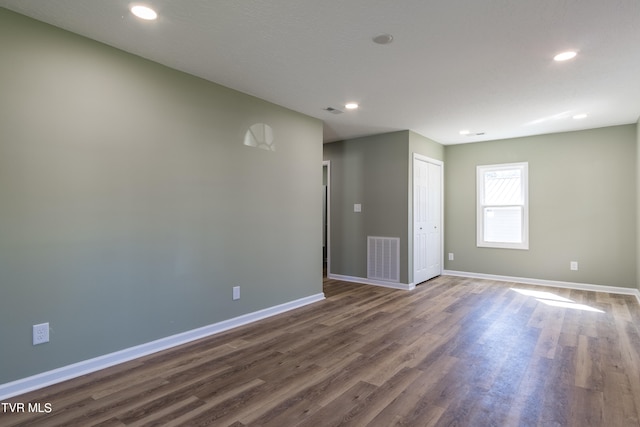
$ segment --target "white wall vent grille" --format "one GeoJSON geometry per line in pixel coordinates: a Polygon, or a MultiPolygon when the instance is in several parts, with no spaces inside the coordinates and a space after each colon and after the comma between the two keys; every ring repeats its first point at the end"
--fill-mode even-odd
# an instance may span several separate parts
{"type": "Polygon", "coordinates": [[[372,279],[395,282],[399,282],[399,258],[400,238],[394,237],[380,237],[368,236],[368,249],[367,253],[368,261],[368,268],[367,278],[372,279]]]}

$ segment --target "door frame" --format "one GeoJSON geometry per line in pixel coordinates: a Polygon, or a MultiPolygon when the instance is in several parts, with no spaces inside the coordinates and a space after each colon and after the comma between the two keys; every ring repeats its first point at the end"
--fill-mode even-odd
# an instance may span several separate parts
{"type": "Polygon", "coordinates": [[[415,282],[415,255],[414,251],[415,245],[414,239],[415,235],[414,231],[415,227],[414,216],[415,181],[414,167],[416,161],[422,161],[440,166],[440,220],[439,224],[440,230],[440,275],[444,269],[444,208],[444,162],[415,152],[412,153],[411,170],[410,174],[411,180],[410,195],[409,200],[410,204],[409,213],[410,218],[409,223],[409,250],[411,254],[411,268],[409,273],[411,274],[411,284],[414,288],[418,283],[415,282]]]}
{"type": "Polygon", "coordinates": [[[331,247],[330,243],[331,239],[331,178],[331,161],[325,160],[322,162],[323,170],[326,166],[327,170],[327,180],[326,184],[327,188],[326,215],[326,238],[327,262],[327,269],[326,273],[328,278],[331,272],[331,247]]]}

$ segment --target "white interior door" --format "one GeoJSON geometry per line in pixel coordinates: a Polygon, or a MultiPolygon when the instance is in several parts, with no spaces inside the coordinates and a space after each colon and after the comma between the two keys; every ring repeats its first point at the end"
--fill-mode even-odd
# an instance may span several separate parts
{"type": "Polygon", "coordinates": [[[442,266],[442,162],[414,155],[413,166],[413,174],[414,198],[413,202],[414,252],[414,283],[418,284],[441,274],[442,266]]]}

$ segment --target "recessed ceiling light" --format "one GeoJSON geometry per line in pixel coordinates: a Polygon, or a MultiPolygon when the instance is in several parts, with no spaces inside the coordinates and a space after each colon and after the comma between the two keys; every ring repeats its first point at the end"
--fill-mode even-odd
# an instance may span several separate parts
{"type": "Polygon", "coordinates": [[[462,130],[458,133],[461,135],[469,135],[471,132],[468,130],[462,130]]]}
{"type": "Polygon", "coordinates": [[[577,55],[577,51],[565,51],[554,56],[554,60],[557,61],[565,61],[573,58],[577,55]]]}
{"type": "Polygon", "coordinates": [[[385,33],[386,34],[381,34],[374,37],[373,41],[377,44],[385,45],[391,43],[393,40],[393,36],[385,33]]]}
{"type": "Polygon", "coordinates": [[[131,7],[131,12],[136,16],[142,19],[147,20],[153,20],[157,19],[157,13],[152,9],[146,6],[140,5],[136,5],[131,7]]]}
{"type": "Polygon", "coordinates": [[[345,108],[351,110],[357,109],[360,106],[356,103],[353,102],[345,104],[345,108]]]}
{"type": "Polygon", "coordinates": [[[583,119],[587,117],[587,114],[583,113],[581,114],[577,114],[572,117],[574,119],[578,120],[583,119]]]}

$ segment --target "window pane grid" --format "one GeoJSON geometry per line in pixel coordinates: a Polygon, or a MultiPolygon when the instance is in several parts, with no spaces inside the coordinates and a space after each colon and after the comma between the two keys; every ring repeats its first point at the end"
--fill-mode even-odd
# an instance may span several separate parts
{"type": "Polygon", "coordinates": [[[488,172],[484,174],[484,204],[489,205],[522,205],[521,176],[520,170],[509,170],[488,172]]]}

